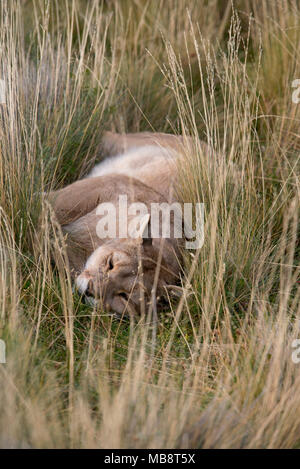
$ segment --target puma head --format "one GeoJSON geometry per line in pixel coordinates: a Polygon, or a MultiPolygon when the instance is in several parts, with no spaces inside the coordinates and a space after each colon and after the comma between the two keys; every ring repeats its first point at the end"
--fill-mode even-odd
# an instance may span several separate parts
{"type": "Polygon", "coordinates": [[[174,272],[178,271],[178,266],[171,271],[169,257],[174,259],[174,254],[171,255],[170,249],[174,249],[171,245],[163,249],[164,255],[159,263],[160,239],[151,239],[143,236],[149,223],[149,215],[145,215],[140,224],[140,235],[135,239],[130,238],[109,240],[95,250],[86,262],[84,269],[76,279],[76,286],[80,293],[90,302],[94,304],[100,304],[105,310],[120,314],[139,316],[143,308],[147,311],[157,271],[159,269],[158,281],[156,291],[157,297],[163,297],[167,285],[176,282],[177,276],[174,272]]]}

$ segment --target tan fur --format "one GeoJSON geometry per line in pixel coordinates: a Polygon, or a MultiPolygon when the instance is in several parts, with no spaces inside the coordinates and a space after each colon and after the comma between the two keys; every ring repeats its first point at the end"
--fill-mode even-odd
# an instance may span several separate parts
{"type": "Polygon", "coordinates": [[[163,240],[159,238],[150,240],[125,238],[108,240],[99,238],[96,233],[96,225],[100,218],[96,213],[97,206],[103,202],[111,202],[118,208],[118,198],[120,194],[128,196],[128,202],[143,202],[149,209],[152,202],[159,203],[174,200],[173,184],[176,178],[177,168],[176,161],[183,149],[185,140],[181,137],[164,134],[152,134],[148,133],[120,135],[106,132],[103,142],[103,147],[109,155],[117,155],[94,168],[90,176],[74,183],[60,190],[51,193],[49,197],[59,222],[67,236],[68,253],[72,274],[76,280],[77,287],[81,293],[103,302],[105,308],[121,314],[125,311],[137,314],[143,309],[144,299],[150,300],[156,269],[159,269],[157,295],[163,295],[165,286],[176,283],[179,277],[181,256],[179,241],[173,238],[163,240]]]}
{"type": "Polygon", "coordinates": [[[190,137],[185,137],[162,133],[157,133],[145,132],[125,134],[119,134],[111,132],[105,132],[102,141],[102,146],[107,155],[114,155],[122,153],[132,148],[142,147],[148,145],[154,145],[163,148],[172,149],[182,154],[187,143],[191,144],[191,140],[190,137]]]}

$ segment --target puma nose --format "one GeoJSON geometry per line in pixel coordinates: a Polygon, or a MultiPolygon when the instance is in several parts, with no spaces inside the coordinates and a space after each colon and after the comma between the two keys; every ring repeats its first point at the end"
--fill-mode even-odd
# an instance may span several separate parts
{"type": "Polygon", "coordinates": [[[84,294],[90,296],[94,296],[93,289],[93,282],[91,278],[90,277],[83,274],[82,274],[78,276],[76,280],[76,286],[78,290],[82,295],[84,294]]]}
{"type": "Polygon", "coordinates": [[[85,293],[87,296],[91,296],[94,297],[94,293],[93,282],[91,279],[88,282],[87,287],[85,293]]]}

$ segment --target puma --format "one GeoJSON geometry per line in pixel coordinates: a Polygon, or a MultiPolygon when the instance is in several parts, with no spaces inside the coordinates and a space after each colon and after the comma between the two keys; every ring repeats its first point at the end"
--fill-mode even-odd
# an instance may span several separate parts
{"type": "MultiPolygon", "coordinates": [[[[143,203],[149,210],[152,203],[172,203],[176,201],[175,185],[178,173],[178,161],[187,145],[191,143],[190,138],[160,133],[142,133],[122,135],[106,131],[102,143],[103,151],[109,156],[96,166],[87,177],[59,190],[51,192],[49,196],[57,218],[66,236],[67,250],[71,272],[78,290],[89,302],[101,304],[105,310],[122,315],[139,315],[153,299],[164,298],[167,288],[179,282],[182,258],[181,251],[182,239],[176,239],[173,234],[174,218],[170,217],[171,229],[171,236],[165,239],[158,237],[145,237],[144,233],[150,229],[150,214],[140,215],[138,222],[139,227],[135,238],[129,236],[112,239],[101,239],[97,233],[97,224],[101,218],[96,209],[103,202],[114,204],[118,216],[118,200],[120,194],[127,196],[128,203],[143,203]]],[[[128,214],[128,222],[133,217],[128,214]]]]}

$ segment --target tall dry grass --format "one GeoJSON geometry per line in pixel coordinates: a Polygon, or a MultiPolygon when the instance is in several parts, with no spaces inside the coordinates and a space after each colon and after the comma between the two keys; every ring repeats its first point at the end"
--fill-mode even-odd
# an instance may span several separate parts
{"type": "Polygon", "coordinates": [[[229,2],[145,1],[81,2],[4,1],[0,5],[0,53],[1,77],[6,83],[6,104],[0,106],[0,336],[7,344],[7,363],[0,366],[0,447],[184,448],[191,447],[286,448],[299,447],[299,366],[292,361],[292,341],[299,336],[299,148],[298,138],[299,106],[293,104],[291,82],[299,76],[299,43],[300,11],[296,2],[238,1],[233,10],[229,2]],[[181,170],[181,195],[186,201],[205,202],[205,243],[201,250],[186,255],[186,272],[182,279],[184,295],[176,304],[172,302],[154,331],[152,324],[119,322],[108,314],[81,304],[72,291],[62,233],[42,193],[82,177],[101,155],[99,151],[102,130],[111,128],[121,131],[155,130],[193,135],[195,148],[187,150],[181,170]],[[209,144],[208,154],[201,148],[201,139],[209,144]]]}

